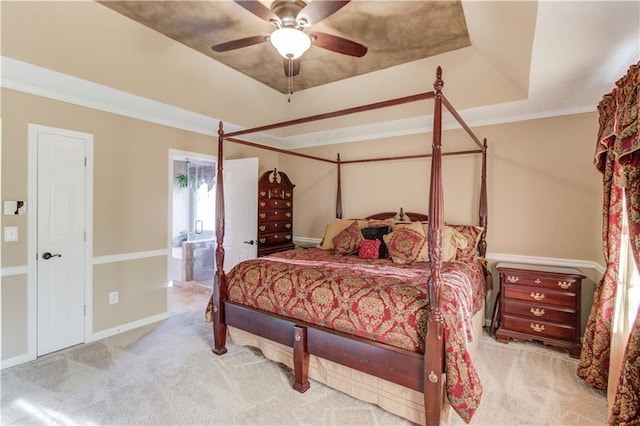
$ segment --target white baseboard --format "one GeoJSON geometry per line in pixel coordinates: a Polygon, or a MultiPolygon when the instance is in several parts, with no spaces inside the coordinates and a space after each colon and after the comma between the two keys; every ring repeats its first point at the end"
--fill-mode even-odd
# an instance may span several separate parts
{"type": "Polygon", "coordinates": [[[572,259],[548,257],[518,255],[503,253],[487,252],[486,259],[490,261],[521,263],[565,267],[570,267],[588,269],[592,269],[602,274],[605,272],[605,267],[594,261],[576,259],[572,259]]]}
{"type": "Polygon", "coordinates": [[[93,333],[85,343],[89,343],[92,342],[113,336],[120,333],[128,331],[147,325],[152,324],[156,322],[164,320],[170,317],[169,311],[149,317],[145,318],[118,326],[108,329],[93,333]]]}
{"type": "Polygon", "coordinates": [[[304,237],[294,236],[293,239],[294,243],[300,243],[315,244],[319,244],[322,240],[323,239],[304,237]]]}
{"type": "MultiPolygon", "coordinates": [[[[594,261],[575,259],[520,255],[505,253],[487,252],[486,258],[490,261],[503,262],[524,263],[542,265],[579,268],[596,270],[596,271],[604,275],[605,270],[604,266],[594,261]]],[[[294,242],[307,243],[314,243],[318,244],[323,240],[316,238],[294,236],[294,242]]]]}
{"type": "Polygon", "coordinates": [[[24,354],[20,355],[4,360],[2,360],[1,365],[1,369],[9,368],[15,366],[31,361],[37,358],[31,356],[27,353],[24,354]]]}

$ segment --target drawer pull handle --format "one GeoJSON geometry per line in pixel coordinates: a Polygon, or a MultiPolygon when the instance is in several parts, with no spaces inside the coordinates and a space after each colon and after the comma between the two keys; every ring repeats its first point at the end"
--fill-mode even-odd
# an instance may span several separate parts
{"type": "Polygon", "coordinates": [[[265,238],[259,238],[259,242],[264,244],[266,240],[265,238]]]}
{"type": "Polygon", "coordinates": [[[537,284],[538,285],[542,283],[542,282],[539,278],[534,281],[536,285],[537,284]]]}
{"type": "Polygon", "coordinates": [[[260,206],[263,207],[267,204],[264,202],[260,202],[260,206]]]}
{"type": "Polygon", "coordinates": [[[519,281],[519,277],[515,276],[507,276],[507,281],[511,283],[515,283],[519,281]]]}
{"type": "Polygon", "coordinates": [[[535,324],[531,323],[530,326],[531,329],[539,333],[544,331],[545,330],[545,326],[543,325],[535,324]]]}
{"type": "Polygon", "coordinates": [[[266,217],[266,213],[261,213],[259,214],[260,218],[264,219],[266,217]]]}
{"type": "Polygon", "coordinates": [[[260,227],[259,225],[259,229],[260,231],[264,231],[266,230],[266,226],[262,225],[260,227]]]}
{"type": "Polygon", "coordinates": [[[572,285],[572,283],[571,282],[567,282],[559,281],[558,284],[559,287],[563,289],[567,289],[571,287],[572,285]]]}
{"type": "Polygon", "coordinates": [[[538,317],[540,317],[544,315],[545,314],[545,310],[543,309],[535,308],[531,307],[530,312],[534,315],[538,317]]]}
{"type": "Polygon", "coordinates": [[[534,299],[539,301],[544,299],[545,298],[545,294],[544,293],[540,294],[541,293],[535,293],[531,292],[530,296],[534,299]]]}

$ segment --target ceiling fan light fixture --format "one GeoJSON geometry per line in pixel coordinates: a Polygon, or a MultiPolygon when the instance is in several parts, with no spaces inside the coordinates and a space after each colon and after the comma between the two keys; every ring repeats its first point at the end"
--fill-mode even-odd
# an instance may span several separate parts
{"type": "Polygon", "coordinates": [[[300,30],[288,27],[284,27],[276,30],[271,34],[270,39],[271,43],[277,50],[282,57],[290,59],[297,59],[309,49],[311,45],[311,40],[307,34],[300,30]]]}

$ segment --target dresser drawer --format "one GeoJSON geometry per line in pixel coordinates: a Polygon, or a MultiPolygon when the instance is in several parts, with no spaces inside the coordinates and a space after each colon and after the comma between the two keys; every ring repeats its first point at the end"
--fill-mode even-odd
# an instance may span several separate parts
{"type": "Polygon", "coordinates": [[[258,241],[259,245],[264,244],[277,244],[289,242],[292,242],[292,235],[289,233],[283,232],[281,233],[266,234],[258,236],[258,241]]]}
{"type": "Polygon", "coordinates": [[[274,199],[291,200],[293,195],[292,190],[276,186],[272,186],[264,189],[259,189],[258,194],[259,199],[274,199]]]}
{"type": "Polygon", "coordinates": [[[567,291],[575,293],[580,283],[574,278],[560,277],[550,277],[539,274],[541,275],[518,274],[519,273],[505,272],[505,282],[511,284],[515,284],[534,287],[543,289],[547,289],[563,291],[567,291]]]}
{"type": "Polygon", "coordinates": [[[277,232],[290,232],[292,228],[292,222],[265,222],[258,225],[258,235],[262,235],[277,232]]]}
{"type": "Polygon", "coordinates": [[[258,215],[260,222],[267,221],[284,221],[292,219],[292,212],[288,210],[279,210],[268,210],[259,212],[258,215]]]}
{"type": "Polygon", "coordinates": [[[565,309],[532,303],[526,303],[510,300],[505,300],[504,305],[504,313],[507,315],[513,315],[528,318],[535,320],[542,321],[555,322],[567,324],[576,324],[577,314],[574,309],[565,309]]]}
{"type": "Polygon", "coordinates": [[[262,209],[290,209],[292,205],[292,200],[272,199],[266,199],[264,200],[258,200],[258,206],[262,209]]]}
{"type": "Polygon", "coordinates": [[[503,319],[504,323],[504,328],[517,332],[529,335],[533,337],[538,336],[544,338],[551,338],[561,340],[570,340],[575,339],[576,333],[576,328],[571,326],[530,319],[515,317],[508,315],[504,315],[503,319]]]}
{"type": "Polygon", "coordinates": [[[540,303],[550,305],[568,307],[576,307],[577,299],[575,294],[551,291],[544,289],[540,289],[531,287],[504,285],[504,290],[503,298],[505,299],[519,300],[534,303],[540,303]]]}

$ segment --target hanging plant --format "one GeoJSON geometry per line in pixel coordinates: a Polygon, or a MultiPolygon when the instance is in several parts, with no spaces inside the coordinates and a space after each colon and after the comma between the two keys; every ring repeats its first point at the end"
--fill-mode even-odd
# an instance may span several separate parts
{"type": "Polygon", "coordinates": [[[175,175],[175,180],[178,187],[183,188],[187,187],[188,185],[189,180],[187,175],[185,174],[179,174],[175,175]]]}

